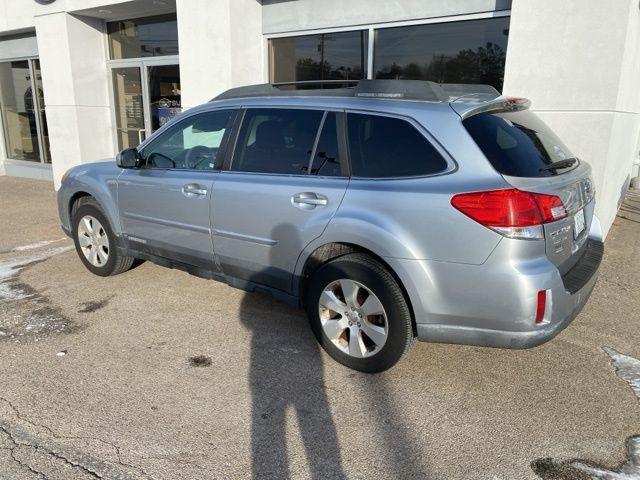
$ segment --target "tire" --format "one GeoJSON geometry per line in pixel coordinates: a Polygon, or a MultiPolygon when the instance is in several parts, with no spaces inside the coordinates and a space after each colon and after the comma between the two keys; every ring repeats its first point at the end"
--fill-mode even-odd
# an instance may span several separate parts
{"type": "Polygon", "coordinates": [[[333,359],[352,369],[368,373],[382,372],[395,365],[411,347],[414,341],[411,313],[402,290],[391,273],[379,262],[367,254],[355,253],[339,257],[321,266],[311,277],[305,299],[306,308],[312,329],[319,343],[333,359]],[[367,313],[381,310],[381,314],[367,315],[367,313]],[[335,306],[336,311],[326,306],[335,306]]]}
{"type": "Polygon", "coordinates": [[[122,273],[130,269],[135,261],[134,257],[121,255],[117,247],[117,239],[106,217],[97,202],[92,197],[83,197],[73,210],[73,226],[72,233],[75,246],[78,256],[86,268],[95,275],[106,277],[122,273]],[[108,241],[100,240],[102,254],[96,254],[99,264],[91,263],[91,252],[88,259],[85,253],[94,247],[88,247],[86,242],[96,238],[106,238],[108,241]],[[85,219],[89,221],[95,231],[95,237],[88,234],[85,219]],[[79,237],[85,238],[83,246],[79,237]]]}

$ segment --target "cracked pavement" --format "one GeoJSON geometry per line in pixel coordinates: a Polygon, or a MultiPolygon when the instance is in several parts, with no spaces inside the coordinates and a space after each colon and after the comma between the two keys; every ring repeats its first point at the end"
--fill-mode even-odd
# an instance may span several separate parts
{"type": "Polygon", "coordinates": [[[618,480],[634,466],[626,442],[640,434],[640,404],[633,390],[635,373],[619,369],[640,359],[640,196],[629,196],[607,240],[607,251],[595,291],[582,314],[552,342],[526,352],[419,343],[397,367],[380,375],[364,375],[339,366],[317,347],[303,314],[263,295],[252,294],[146,263],[118,277],[93,277],[71,251],[59,251],[72,243],[61,239],[52,187],[49,183],[0,176],[0,272],[8,272],[0,289],[0,350],[0,479],[94,479],[341,478],[407,478],[495,480],[591,478],[569,466],[579,458],[592,476],[618,480]]]}

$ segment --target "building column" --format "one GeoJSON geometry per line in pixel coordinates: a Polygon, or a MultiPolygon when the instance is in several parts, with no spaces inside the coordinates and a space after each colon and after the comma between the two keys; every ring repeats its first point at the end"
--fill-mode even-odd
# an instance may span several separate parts
{"type": "Polygon", "coordinates": [[[35,23],[42,77],[54,180],[56,189],[60,186],[60,178],[68,168],[77,164],[113,158],[115,152],[109,90],[106,44],[101,20],[75,16],[62,12],[35,16],[35,23]]]}
{"type": "Polygon", "coordinates": [[[186,109],[208,101],[220,93],[232,87],[265,82],[264,53],[264,46],[262,34],[262,4],[257,0],[176,0],[178,27],[182,105],[186,109]]]}
{"type": "Polygon", "coordinates": [[[591,2],[587,4],[581,0],[513,0],[504,85],[503,92],[508,95],[524,96],[532,100],[532,108],[565,142],[574,154],[591,165],[596,186],[596,212],[606,234],[614,221],[618,206],[630,177],[633,162],[638,158],[637,145],[640,128],[640,96],[637,91],[640,80],[640,13],[637,0],[622,0],[615,2],[591,2]]]}

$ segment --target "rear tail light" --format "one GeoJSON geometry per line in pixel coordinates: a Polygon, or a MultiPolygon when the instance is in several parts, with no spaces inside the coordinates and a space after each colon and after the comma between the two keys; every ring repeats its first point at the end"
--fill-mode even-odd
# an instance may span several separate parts
{"type": "Polygon", "coordinates": [[[507,237],[523,239],[544,239],[543,224],[555,221],[567,217],[567,211],[561,199],[557,196],[523,191],[516,189],[506,189],[458,194],[452,198],[451,203],[454,207],[477,222],[507,237]]]}

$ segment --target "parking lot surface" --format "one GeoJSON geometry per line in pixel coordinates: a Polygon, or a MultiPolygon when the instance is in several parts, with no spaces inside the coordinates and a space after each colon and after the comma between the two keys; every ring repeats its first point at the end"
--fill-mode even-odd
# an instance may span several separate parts
{"type": "Polygon", "coordinates": [[[482,479],[640,479],[640,380],[640,208],[640,196],[629,194],[607,239],[605,257],[596,289],[580,317],[554,340],[533,350],[519,351],[418,343],[399,365],[383,374],[369,375],[351,371],[332,361],[316,344],[303,313],[260,294],[248,294],[225,285],[147,263],[117,277],[99,278],[87,272],[59,228],[51,183],[0,176],[0,479],[58,479],[377,478],[482,479]]]}

